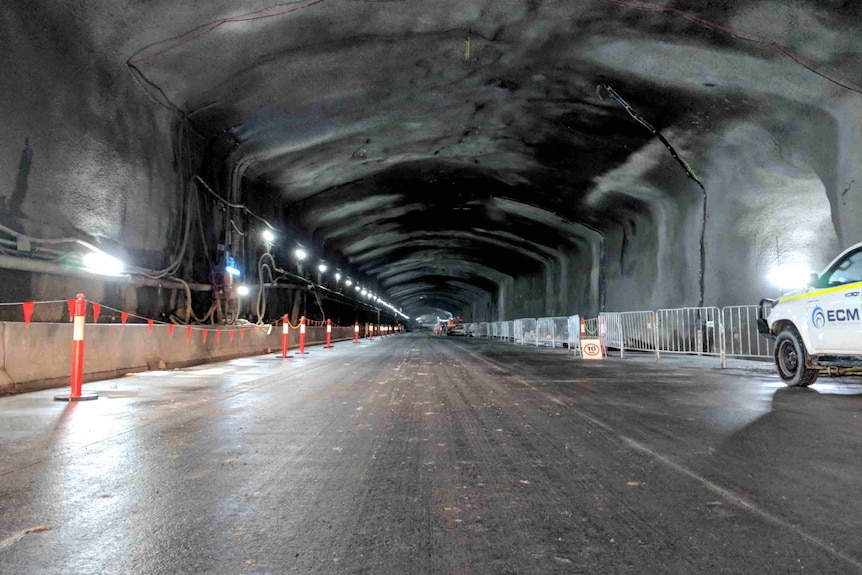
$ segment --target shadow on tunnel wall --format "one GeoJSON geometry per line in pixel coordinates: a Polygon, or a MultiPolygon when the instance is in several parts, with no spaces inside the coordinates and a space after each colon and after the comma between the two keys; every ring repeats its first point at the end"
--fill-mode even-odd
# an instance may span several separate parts
{"type": "Polygon", "coordinates": [[[28,191],[30,173],[33,161],[33,151],[30,145],[30,138],[26,137],[21,153],[13,190],[11,194],[4,198],[2,206],[0,206],[2,213],[12,216],[21,216],[20,210],[28,191]]]}

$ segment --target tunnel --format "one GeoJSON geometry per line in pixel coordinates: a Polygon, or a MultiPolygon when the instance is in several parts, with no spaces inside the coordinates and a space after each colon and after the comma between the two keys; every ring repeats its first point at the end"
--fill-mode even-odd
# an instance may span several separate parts
{"type": "MultiPolygon", "coordinates": [[[[2,28],[5,128],[0,157],[4,302],[74,297],[75,292],[134,313],[180,323],[263,322],[285,313],[352,323],[378,312],[407,323],[429,312],[479,321],[690,306],[751,304],[779,289],[768,279],[776,267],[818,269],[840,248],[859,241],[859,93],[853,36],[860,9],[849,2],[747,3],[643,3],[626,1],[433,3],[316,0],[296,3],[125,3],[122,8],[85,2],[53,7],[28,1],[5,6],[2,28]],[[121,261],[119,278],[89,274],[82,260],[93,251],[121,261]],[[252,290],[247,300],[233,296],[240,283],[252,290]]],[[[60,312],[38,312],[49,322],[60,312]]]]}
{"type": "Polygon", "coordinates": [[[862,573],[859,485],[862,251],[862,50],[858,41],[862,3],[848,0],[476,0],[4,1],[0,12],[0,364],[0,573],[354,573],[358,574],[711,573],[862,573]]]}

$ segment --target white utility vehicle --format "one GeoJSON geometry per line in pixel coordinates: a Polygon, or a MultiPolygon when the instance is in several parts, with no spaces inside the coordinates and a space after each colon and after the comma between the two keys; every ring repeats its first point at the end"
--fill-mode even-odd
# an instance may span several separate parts
{"type": "Polygon", "coordinates": [[[765,299],[761,301],[758,317],[758,329],[764,336],[776,338],[774,356],[780,377],[789,386],[807,386],[814,382],[822,370],[835,368],[841,370],[862,368],[862,266],[862,242],[843,251],[821,274],[812,274],[808,287],[788,294],[777,300],[765,299]]]}

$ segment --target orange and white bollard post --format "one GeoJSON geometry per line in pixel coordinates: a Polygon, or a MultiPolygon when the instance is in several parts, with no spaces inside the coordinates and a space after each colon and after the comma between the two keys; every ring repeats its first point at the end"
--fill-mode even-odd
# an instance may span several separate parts
{"type": "Polygon", "coordinates": [[[282,351],[280,356],[275,356],[284,359],[293,357],[287,354],[289,345],[289,326],[288,315],[284,313],[282,320],[283,324],[282,335],[282,351]]]}
{"type": "Polygon", "coordinates": [[[301,355],[305,354],[306,324],[306,318],[302,315],[300,322],[300,331],[299,350],[299,354],[301,355]]]}
{"type": "Polygon", "coordinates": [[[84,357],[84,331],[86,311],[86,300],[84,294],[77,294],[73,309],[73,341],[71,365],[70,388],[70,394],[55,395],[54,399],[60,401],[85,401],[98,399],[98,395],[94,393],[82,393],[84,357]]]}
{"type": "Polygon", "coordinates": [[[332,348],[331,343],[331,332],[332,330],[331,319],[327,319],[326,332],[326,346],[327,350],[332,348]]]}
{"type": "Polygon", "coordinates": [[[356,321],[354,327],[354,343],[358,344],[359,342],[359,332],[360,330],[358,321],[356,321]]]}

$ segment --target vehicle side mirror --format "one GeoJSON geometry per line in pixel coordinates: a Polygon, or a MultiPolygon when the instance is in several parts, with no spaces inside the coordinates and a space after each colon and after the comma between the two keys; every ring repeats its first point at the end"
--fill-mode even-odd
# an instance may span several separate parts
{"type": "Polygon", "coordinates": [[[808,286],[812,287],[816,287],[819,281],[819,275],[816,273],[812,273],[809,278],[808,285],[808,286]]]}

